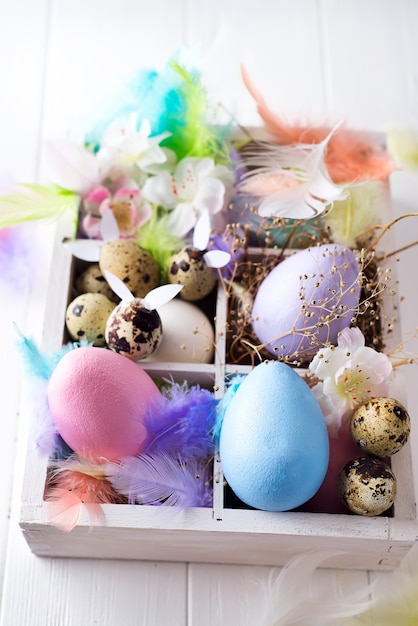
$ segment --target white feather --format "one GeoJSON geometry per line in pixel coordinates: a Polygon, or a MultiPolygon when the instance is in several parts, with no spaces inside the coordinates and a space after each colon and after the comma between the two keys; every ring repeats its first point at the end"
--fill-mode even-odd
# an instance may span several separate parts
{"type": "Polygon", "coordinates": [[[251,188],[256,195],[264,196],[263,185],[265,181],[269,182],[270,192],[261,203],[258,210],[259,215],[266,217],[282,217],[296,219],[310,219],[322,213],[332,205],[334,201],[343,199],[348,195],[344,188],[333,183],[329,176],[325,163],[324,156],[326,148],[331,137],[338,127],[337,125],[323,141],[317,144],[297,144],[285,146],[263,142],[252,152],[244,152],[243,161],[244,165],[251,168],[243,177],[242,188],[244,192],[250,179],[251,188]],[[277,180],[277,192],[271,192],[271,183],[277,180]],[[257,186],[261,190],[257,194],[257,186]]]}
{"type": "Polygon", "coordinates": [[[320,626],[344,624],[348,618],[355,616],[363,612],[371,606],[370,595],[373,587],[369,585],[349,594],[344,594],[344,590],[339,587],[332,589],[328,586],[323,586],[323,592],[313,585],[315,570],[326,561],[343,553],[335,550],[324,550],[303,553],[293,558],[280,570],[272,570],[267,580],[260,583],[264,600],[256,626],[289,626],[295,624],[302,626],[320,626]]]}

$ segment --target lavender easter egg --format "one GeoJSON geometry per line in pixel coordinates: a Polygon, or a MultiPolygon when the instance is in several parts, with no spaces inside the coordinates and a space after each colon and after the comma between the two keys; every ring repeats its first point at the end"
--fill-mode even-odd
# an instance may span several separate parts
{"type": "Polygon", "coordinates": [[[158,388],[146,372],[133,362],[118,354],[102,348],[86,347],[72,350],[61,359],[50,377],[47,394],[51,416],[61,436],[70,448],[84,457],[94,460],[115,459],[140,453],[147,443],[147,431],[144,425],[144,421],[148,408],[160,395],[158,388]]]}
{"type": "Polygon", "coordinates": [[[310,359],[326,341],[335,344],[339,332],[350,325],[352,317],[358,308],[361,285],[361,271],[353,252],[346,247],[336,244],[328,244],[302,250],[290,256],[276,266],[261,283],[256,295],[252,312],[252,325],[255,335],[272,355],[300,362],[310,359]]]}
{"type": "Polygon", "coordinates": [[[322,412],[316,399],[307,384],[289,365],[276,361],[268,361],[260,364],[248,374],[227,403],[220,432],[220,457],[225,478],[233,492],[245,503],[255,508],[272,511],[285,511],[300,506],[312,497],[320,487],[327,471],[329,456],[329,439],[322,412]]]}

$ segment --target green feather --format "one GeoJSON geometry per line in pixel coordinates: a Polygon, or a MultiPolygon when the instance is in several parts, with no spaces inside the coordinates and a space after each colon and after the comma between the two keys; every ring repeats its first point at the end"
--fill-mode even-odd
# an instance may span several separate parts
{"type": "Polygon", "coordinates": [[[168,213],[159,208],[154,207],[153,214],[150,220],[141,227],[136,241],[139,246],[151,254],[159,266],[160,270],[161,282],[163,283],[167,281],[167,275],[169,263],[171,256],[182,248],[184,244],[184,240],[171,234],[167,226],[168,213]]]}
{"type": "Polygon", "coordinates": [[[172,61],[168,66],[174,74],[174,82],[178,83],[174,92],[174,96],[169,99],[167,115],[167,130],[173,134],[160,144],[176,152],[178,160],[188,157],[211,157],[218,163],[229,163],[229,152],[226,140],[226,127],[217,126],[208,122],[209,104],[207,95],[199,74],[188,70],[176,61],[172,61]]]}
{"type": "Polygon", "coordinates": [[[73,217],[74,223],[74,232],[76,229],[78,213],[79,198],[75,193],[57,186],[44,186],[36,184],[21,184],[21,191],[5,196],[0,196],[0,228],[5,228],[26,222],[44,219],[56,219],[63,215],[65,212],[70,211],[73,217]]]}

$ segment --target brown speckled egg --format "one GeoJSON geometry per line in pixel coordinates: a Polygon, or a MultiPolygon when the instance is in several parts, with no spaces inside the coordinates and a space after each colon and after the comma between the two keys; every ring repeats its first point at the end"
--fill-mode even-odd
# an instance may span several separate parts
{"type": "Polygon", "coordinates": [[[338,475],[337,487],[340,498],[347,508],[353,513],[366,516],[376,516],[388,510],[392,505],[396,497],[397,485],[395,476],[389,466],[380,459],[369,457],[360,457],[347,463],[338,475]]]}
{"type": "Polygon", "coordinates": [[[115,307],[115,303],[110,301],[105,295],[97,293],[86,293],[78,296],[68,305],[66,312],[66,327],[72,339],[77,341],[84,339],[96,346],[105,346],[105,329],[108,318],[115,307]]]}
{"type": "Polygon", "coordinates": [[[98,263],[92,264],[78,276],[75,282],[75,288],[79,294],[88,293],[100,293],[106,296],[110,300],[116,303],[120,300],[113,291],[102,274],[98,263]]]}
{"type": "Polygon", "coordinates": [[[159,285],[159,268],[155,260],[149,253],[142,249],[131,240],[124,240],[120,239],[107,242],[103,244],[100,250],[100,258],[99,263],[101,272],[104,274],[105,270],[108,270],[124,282],[133,295],[138,298],[143,298],[150,291],[159,285]]]}
{"type": "Polygon", "coordinates": [[[351,419],[351,434],[354,441],[365,453],[381,457],[389,456],[398,452],[407,441],[410,433],[410,418],[408,412],[402,404],[393,398],[378,397],[370,400],[357,408],[351,419]]]}
{"type": "Polygon", "coordinates": [[[216,285],[217,279],[217,275],[215,269],[207,265],[203,257],[205,252],[192,247],[186,247],[172,257],[169,264],[168,277],[170,283],[183,285],[183,290],[179,293],[181,298],[188,301],[196,301],[201,299],[208,295],[216,285]]]}
{"type": "Polygon", "coordinates": [[[141,299],[137,298],[128,303],[123,301],[114,309],[107,322],[105,332],[106,341],[110,349],[130,359],[135,361],[143,359],[153,353],[160,344],[162,339],[162,325],[160,317],[156,310],[151,310],[146,307],[141,299]]]}

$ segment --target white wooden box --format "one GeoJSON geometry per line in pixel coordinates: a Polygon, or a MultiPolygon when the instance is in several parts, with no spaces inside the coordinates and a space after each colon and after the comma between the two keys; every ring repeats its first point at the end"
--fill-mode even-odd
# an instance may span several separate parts
{"type": "MultiPolygon", "coordinates": [[[[104,505],[106,524],[91,529],[87,514],[83,512],[80,524],[68,534],[50,525],[43,497],[48,459],[41,458],[30,439],[27,454],[20,523],[24,535],[32,551],[39,556],[107,558],[265,565],[282,565],[295,555],[311,549],[334,549],[342,552],[339,556],[327,561],[326,566],[353,569],[391,570],[398,565],[417,539],[418,530],[414,491],[410,443],[392,458],[392,466],[398,482],[398,496],[390,516],[364,517],[355,515],[290,512],[275,513],[248,509],[224,508],[224,490],[221,466],[218,457],[214,462],[214,508],[196,508],[181,510],[165,507],[130,505],[104,505]]],[[[56,227],[50,254],[39,269],[39,285],[34,287],[34,292],[45,290],[44,320],[38,319],[43,349],[54,349],[61,343],[71,265],[71,253],[61,242],[70,232],[68,222],[63,218],[56,227]]],[[[151,363],[146,366],[149,373],[158,375],[169,369],[171,374],[210,387],[216,386],[222,395],[226,375],[238,370],[245,372],[246,366],[225,365],[225,341],[226,301],[224,291],[221,287],[218,293],[216,319],[216,347],[214,363],[208,365],[151,363]]],[[[30,414],[30,407],[26,406],[24,410],[30,414]]]]}

